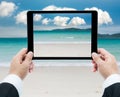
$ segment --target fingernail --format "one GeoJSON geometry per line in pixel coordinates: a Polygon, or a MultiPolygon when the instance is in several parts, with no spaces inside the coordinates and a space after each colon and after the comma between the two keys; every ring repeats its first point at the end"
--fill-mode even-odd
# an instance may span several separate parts
{"type": "Polygon", "coordinates": [[[33,55],[33,52],[31,51],[28,52],[30,53],[28,54],[33,55]]]}
{"type": "Polygon", "coordinates": [[[94,51],[92,54],[93,57],[97,56],[97,55],[94,51]]]}

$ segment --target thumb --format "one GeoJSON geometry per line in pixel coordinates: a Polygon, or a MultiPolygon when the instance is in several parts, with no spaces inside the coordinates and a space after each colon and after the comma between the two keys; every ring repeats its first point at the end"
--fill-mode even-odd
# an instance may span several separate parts
{"type": "Polygon", "coordinates": [[[100,56],[101,55],[99,55],[96,53],[92,53],[92,57],[94,61],[97,65],[99,65],[103,63],[103,61],[100,56]]]}

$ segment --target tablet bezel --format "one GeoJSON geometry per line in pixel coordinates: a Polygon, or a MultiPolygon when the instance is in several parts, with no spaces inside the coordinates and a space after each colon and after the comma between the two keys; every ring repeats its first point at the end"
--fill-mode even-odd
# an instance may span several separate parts
{"type": "MultiPolygon", "coordinates": [[[[98,22],[98,18],[97,11],[92,11],[88,10],[90,11],[85,10],[85,11],[76,10],[74,11],[28,11],[27,14],[27,29],[28,43],[28,51],[32,51],[34,53],[33,37],[33,14],[39,14],[37,13],[41,14],[45,14],[49,13],[52,14],[56,13],[54,14],[59,13],[72,13],[70,14],[79,13],[90,13],[92,14],[92,18],[91,20],[93,21],[91,22],[92,24],[91,23],[92,27],[91,42],[91,53],[93,52],[97,52],[97,32],[98,26],[97,28],[98,22]]],[[[85,59],[89,60],[87,59],[92,59],[92,57],[33,57],[33,59],[37,59],[48,60],[74,60],[85,59]]]]}

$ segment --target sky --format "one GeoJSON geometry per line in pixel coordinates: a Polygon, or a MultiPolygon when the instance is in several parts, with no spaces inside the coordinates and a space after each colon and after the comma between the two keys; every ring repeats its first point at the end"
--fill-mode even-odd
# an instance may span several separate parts
{"type": "Polygon", "coordinates": [[[27,35],[27,23],[26,21],[27,19],[26,15],[27,11],[32,10],[94,10],[98,11],[98,32],[101,33],[111,34],[114,33],[120,33],[120,11],[119,13],[120,8],[119,3],[120,5],[120,0],[0,0],[0,37],[26,37],[27,35]]]}
{"type": "Polygon", "coordinates": [[[42,13],[37,14],[39,13],[34,13],[33,16],[33,26],[34,30],[49,30],[56,29],[71,28],[81,28],[79,29],[85,28],[83,29],[87,28],[91,28],[91,15],[92,17],[91,13],[74,13],[76,14],[70,13],[57,13],[53,14],[49,13],[50,14],[46,13],[48,14],[43,13],[41,14],[42,13]]]}

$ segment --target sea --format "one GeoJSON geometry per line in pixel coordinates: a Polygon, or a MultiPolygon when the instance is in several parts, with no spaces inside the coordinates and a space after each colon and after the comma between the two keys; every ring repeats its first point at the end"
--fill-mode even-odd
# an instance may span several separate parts
{"type": "MultiPolygon", "coordinates": [[[[27,37],[21,37],[17,38],[13,37],[9,37],[5,38],[0,38],[0,66],[8,66],[6,67],[10,66],[10,63],[14,55],[18,53],[17,52],[23,48],[27,48],[28,43],[27,42],[27,37]]],[[[69,42],[67,41],[71,42],[74,42],[79,40],[80,41],[85,41],[85,40],[89,41],[90,37],[90,35],[88,35],[90,30],[86,31],[84,31],[84,33],[87,37],[86,39],[83,37],[80,38],[79,35],[77,35],[74,31],[69,34],[68,33],[68,32],[63,31],[63,33],[56,34],[55,29],[54,31],[50,33],[47,31],[46,33],[44,30],[45,35],[45,38],[41,37],[41,38],[38,37],[38,33],[37,31],[34,37],[36,37],[36,40],[34,41],[39,41],[37,40],[42,39],[42,41],[47,41],[47,42],[51,41],[53,42],[58,41],[67,42],[65,41],[69,42]],[[54,39],[51,38],[54,36],[54,39]]],[[[107,50],[115,56],[118,63],[120,66],[120,37],[118,37],[120,34],[116,34],[118,35],[113,35],[113,38],[112,35],[98,35],[98,48],[103,48],[107,50]]],[[[34,62],[36,66],[90,66],[92,65],[91,60],[33,60],[33,62],[34,62]]],[[[44,36],[44,35],[42,32],[43,36],[44,36]]]]}
{"type": "Polygon", "coordinates": [[[70,43],[75,42],[90,42],[91,40],[91,29],[82,29],[72,28],[69,28],[65,29],[59,29],[51,30],[43,31],[45,30],[41,31],[42,30],[38,31],[40,30],[35,30],[33,35],[34,37],[34,41],[37,42],[72,42],[70,43]]]}

